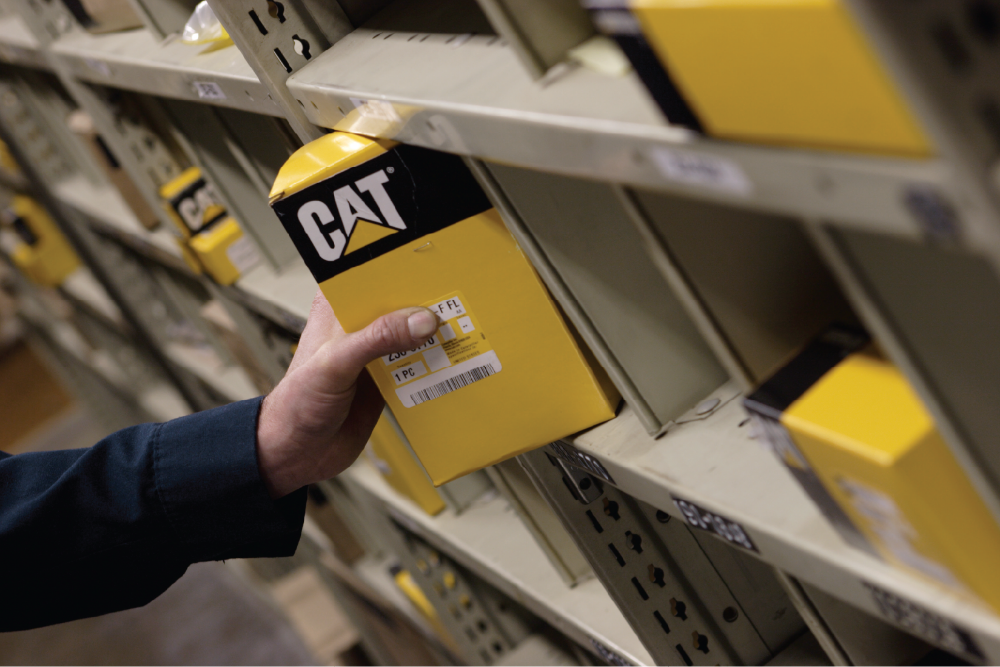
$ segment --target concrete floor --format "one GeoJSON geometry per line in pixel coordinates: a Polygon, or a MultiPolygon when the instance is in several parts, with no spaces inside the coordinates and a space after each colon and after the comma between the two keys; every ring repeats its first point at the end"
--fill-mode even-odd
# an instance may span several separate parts
{"type": "Polygon", "coordinates": [[[0,665],[314,665],[316,661],[284,616],[259,597],[222,563],[203,563],[191,567],[185,576],[159,598],[145,607],[24,632],[0,633],[0,665]]]}

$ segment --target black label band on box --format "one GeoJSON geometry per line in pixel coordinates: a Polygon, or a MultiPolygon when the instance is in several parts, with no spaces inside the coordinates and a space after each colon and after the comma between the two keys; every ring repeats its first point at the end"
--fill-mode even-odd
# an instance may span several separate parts
{"type": "Polygon", "coordinates": [[[275,202],[272,207],[316,280],[320,283],[420,238],[490,209],[491,204],[461,159],[453,155],[407,145],[398,145],[387,152],[275,202]]]}

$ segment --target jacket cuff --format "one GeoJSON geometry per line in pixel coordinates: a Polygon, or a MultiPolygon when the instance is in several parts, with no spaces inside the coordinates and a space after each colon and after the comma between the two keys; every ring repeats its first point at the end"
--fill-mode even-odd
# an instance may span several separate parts
{"type": "Polygon", "coordinates": [[[282,557],[294,554],[301,532],[305,511],[306,489],[301,489],[277,501],[270,499],[259,474],[256,441],[257,421],[263,397],[258,397],[176,419],[160,425],[154,436],[154,464],[156,489],[168,521],[191,562],[243,557],[282,557]]]}

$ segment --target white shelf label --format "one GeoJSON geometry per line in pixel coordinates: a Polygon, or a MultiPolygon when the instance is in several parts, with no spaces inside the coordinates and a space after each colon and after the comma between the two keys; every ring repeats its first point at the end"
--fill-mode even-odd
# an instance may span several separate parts
{"type": "Polygon", "coordinates": [[[700,507],[691,502],[672,495],[672,499],[690,526],[713,533],[730,543],[755,552],[759,551],[740,524],[720,515],[700,507]]]}
{"type": "Polygon", "coordinates": [[[708,154],[658,147],[651,150],[652,161],[664,178],[671,181],[714,189],[749,197],[753,190],[753,185],[740,166],[733,160],[708,154]]]}
{"type": "Polygon", "coordinates": [[[612,650],[594,638],[590,638],[591,643],[596,653],[610,665],[621,667],[627,667],[634,664],[616,652],[612,650]]]}
{"type": "Polygon", "coordinates": [[[228,98],[216,82],[201,82],[195,81],[192,85],[199,99],[214,100],[224,100],[228,98]]]}
{"type": "Polygon", "coordinates": [[[84,61],[89,68],[105,77],[110,77],[111,73],[111,69],[105,62],[90,58],[85,58],[84,61]]]}
{"type": "Polygon", "coordinates": [[[862,581],[862,585],[869,590],[879,610],[889,621],[930,642],[953,652],[983,660],[985,656],[970,634],[951,621],[918,605],[870,583],[862,581]]]}
{"type": "Polygon", "coordinates": [[[615,484],[614,480],[603,464],[595,458],[580,451],[565,441],[556,441],[548,444],[552,451],[568,463],[577,467],[585,470],[591,474],[613,485],[615,484]]]}

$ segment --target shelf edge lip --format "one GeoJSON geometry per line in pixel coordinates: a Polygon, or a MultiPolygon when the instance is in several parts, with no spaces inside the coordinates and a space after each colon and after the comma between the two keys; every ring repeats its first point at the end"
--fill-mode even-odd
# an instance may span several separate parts
{"type": "Polygon", "coordinates": [[[0,61],[13,65],[18,65],[34,69],[51,70],[51,66],[44,50],[36,38],[31,33],[23,19],[14,13],[0,17],[0,61]]]}
{"type": "MultiPolygon", "coordinates": [[[[930,189],[949,199],[955,207],[962,207],[945,164],[939,157],[920,158],[743,143],[703,137],[683,128],[637,120],[616,119],[529,109],[532,99],[515,83],[509,108],[467,100],[422,98],[409,94],[394,94],[377,80],[365,87],[356,81],[336,84],[337,44],[288,78],[287,85],[310,121],[329,130],[351,131],[520,167],[650,189],[728,204],[916,239],[925,237],[919,222],[907,208],[904,194],[911,189],[930,189]],[[742,172],[748,188],[688,182],[665,175],[656,155],[667,151],[728,165],[742,172]],[[386,103],[389,118],[372,124],[356,110],[357,104],[368,101],[386,103]]],[[[508,65],[485,60],[483,72],[490,72],[508,65]]],[[[535,95],[559,95],[559,81],[544,91],[535,95]]],[[[405,48],[424,48],[418,42],[405,48]]]]}
{"type": "MultiPolygon", "coordinates": [[[[50,53],[77,78],[84,81],[156,96],[190,101],[277,117],[285,116],[280,106],[272,97],[247,64],[247,72],[242,74],[146,57],[133,57],[114,51],[87,48],[82,42],[89,39],[98,42],[102,36],[91,36],[84,33],[71,33],[56,40],[49,49],[50,53]],[[194,82],[215,84],[224,95],[222,99],[199,96],[194,86],[194,82]],[[169,86],[162,85],[168,77],[175,77],[169,86]]],[[[145,29],[132,32],[135,36],[143,34],[148,38],[148,48],[154,52],[164,45],[145,29]]]]}

